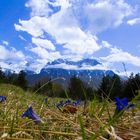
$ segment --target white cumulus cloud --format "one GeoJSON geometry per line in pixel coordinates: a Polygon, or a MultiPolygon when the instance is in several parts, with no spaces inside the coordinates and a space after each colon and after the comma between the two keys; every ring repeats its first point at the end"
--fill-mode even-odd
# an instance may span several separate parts
{"type": "Polygon", "coordinates": [[[31,16],[36,16],[34,15],[43,16],[48,16],[51,11],[51,10],[48,5],[48,2],[50,1],[46,0],[31,0],[26,3],[26,7],[27,7],[31,8],[32,12],[31,11],[31,16]]]}
{"type": "Polygon", "coordinates": [[[12,50],[8,50],[5,46],[0,45],[0,55],[1,53],[0,58],[2,60],[23,60],[25,58],[24,54],[20,51],[18,51],[13,48],[12,50]]]}
{"type": "Polygon", "coordinates": [[[31,16],[29,20],[19,20],[19,23],[15,24],[15,29],[18,31],[22,31],[26,32],[31,35],[32,39],[32,43],[37,46],[35,47],[28,48],[31,52],[37,55],[36,67],[34,63],[32,66],[33,68],[37,67],[43,67],[48,61],[52,61],[59,58],[67,58],[73,60],[79,60],[85,57],[92,57],[95,53],[103,48],[108,49],[112,49],[109,55],[105,57],[100,58],[107,63],[105,67],[110,63],[121,62],[127,62],[133,64],[131,65],[140,66],[140,57],[134,56],[127,52],[122,51],[121,49],[113,48],[111,44],[104,40],[102,41],[98,39],[97,35],[101,32],[106,30],[110,28],[115,28],[121,25],[129,16],[133,15],[135,8],[133,7],[124,0],[93,0],[95,1],[89,0],[58,0],[54,1],[46,0],[28,0],[25,7],[31,8],[31,16]],[[62,47],[59,51],[56,47],[51,41],[47,39],[46,34],[50,35],[55,41],[55,43],[62,47]],[[56,12],[53,10],[57,7],[61,8],[56,12]]]}
{"type": "Polygon", "coordinates": [[[52,61],[56,59],[60,58],[60,53],[56,51],[54,52],[50,52],[45,49],[46,48],[39,47],[36,47],[29,49],[36,54],[36,56],[37,54],[39,58],[46,59],[46,63],[48,61],[52,61]]]}
{"type": "Polygon", "coordinates": [[[109,63],[113,63],[118,62],[122,63],[131,64],[135,66],[140,67],[140,57],[136,56],[134,56],[131,54],[127,52],[123,51],[122,50],[115,47],[113,48],[112,46],[111,51],[109,55],[105,57],[101,57],[101,59],[109,63]]]}
{"type": "Polygon", "coordinates": [[[46,39],[36,38],[32,38],[32,43],[39,47],[46,48],[46,49],[54,51],[55,49],[55,47],[51,41],[46,39]]]}
{"type": "Polygon", "coordinates": [[[89,30],[95,33],[101,32],[109,28],[113,28],[117,27],[123,23],[125,18],[126,18],[133,14],[133,13],[135,9],[130,5],[123,0],[96,0],[92,1],[88,0],[73,0],[74,6],[73,5],[74,12],[78,20],[80,25],[86,30],[89,30]]]}
{"type": "Polygon", "coordinates": [[[8,46],[9,44],[9,42],[4,40],[2,41],[3,45],[8,46]]]}
{"type": "Polygon", "coordinates": [[[132,26],[136,24],[140,24],[140,18],[133,18],[135,19],[128,20],[127,23],[128,24],[132,26]]]}
{"type": "MultiPolygon", "coordinates": [[[[38,38],[44,36],[45,33],[47,33],[51,35],[55,40],[57,44],[62,44],[63,50],[61,53],[69,52],[67,53],[71,54],[70,53],[77,55],[82,55],[84,58],[84,55],[91,55],[95,52],[99,50],[101,47],[98,43],[96,39],[98,38],[90,33],[90,31],[86,32],[85,32],[80,28],[74,15],[72,11],[71,6],[72,6],[68,0],[62,0],[64,1],[59,0],[61,1],[57,1],[57,4],[61,6],[61,10],[58,12],[49,17],[44,17],[46,16],[40,17],[42,16],[36,16],[32,17],[28,20],[19,20],[19,25],[15,24],[15,27],[17,31],[25,31],[27,32],[34,37],[38,38]]],[[[36,40],[31,40],[34,41],[33,43],[35,43],[35,41],[36,40]]]]}
{"type": "Polygon", "coordinates": [[[27,64],[26,57],[23,53],[22,51],[19,51],[14,48],[9,49],[6,45],[6,47],[2,45],[0,45],[0,55],[1,53],[0,58],[0,67],[2,67],[4,69],[10,69],[16,72],[20,72],[18,71],[25,69],[26,67],[26,62],[27,64]]]}

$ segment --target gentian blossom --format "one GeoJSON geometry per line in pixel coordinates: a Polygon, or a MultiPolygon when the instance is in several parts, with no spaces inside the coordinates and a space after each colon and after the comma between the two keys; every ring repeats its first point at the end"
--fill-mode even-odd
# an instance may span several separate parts
{"type": "Polygon", "coordinates": [[[115,103],[117,111],[119,112],[125,109],[128,109],[134,106],[134,104],[129,104],[128,102],[128,98],[124,97],[126,98],[120,99],[119,97],[115,97],[115,99],[116,103],[115,103]]]}
{"type": "Polygon", "coordinates": [[[5,96],[0,96],[0,102],[6,101],[7,97],[5,96]]]}
{"type": "Polygon", "coordinates": [[[74,107],[75,106],[78,106],[80,104],[81,100],[80,99],[75,102],[73,102],[74,107]]]}
{"type": "Polygon", "coordinates": [[[38,123],[42,122],[41,118],[34,112],[32,106],[31,106],[22,114],[22,118],[27,117],[33,120],[37,123],[38,123]]]}
{"type": "Polygon", "coordinates": [[[74,102],[71,100],[69,99],[64,102],[62,99],[56,106],[61,112],[63,110],[60,108],[65,107],[66,107],[70,105],[72,106],[70,107],[75,106],[76,107],[80,104],[81,100],[78,100],[74,102]]]}
{"type": "Polygon", "coordinates": [[[67,100],[66,101],[64,105],[68,105],[72,103],[73,102],[69,99],[67,100]]]}
{"type": "Polygon", "coordinates": [[[64,107],[62,106],[66,103],[62,100],[55,106],[60,107],[64,107]]]}

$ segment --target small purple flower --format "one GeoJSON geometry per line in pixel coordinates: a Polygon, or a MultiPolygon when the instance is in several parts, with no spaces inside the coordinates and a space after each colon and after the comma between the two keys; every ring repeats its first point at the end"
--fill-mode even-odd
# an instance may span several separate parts
{"type": "Polygon", "coordinates": [[[125,109],[125,108],[128,109],[134,106],[134,104],[129,104],[128,102],[128,98],[124,97],[126,98],[120,99],[119,97],[115,97],[115,99],[116,103],[115,103],[117,111],[119,112],[125,109]]]}
{"type": "Polygon", "coordinates": [[[2,102],[6,101],[7,97],[5,96],[0,96],[0,102],[2,102]]]}
{"type": "Polygon", "coordinates": [[[65,105],[71,104],[73,102],[69,99],[67,100],[66,101],[64,104],[65,105]]]}
{"type": "Polygon", "coordinates": [[[64,102],[62,99],[56,106],[60,111],[62,109],[60,108],[68,105],[72,103],[73,102],[69,99],[64,102]]]}
{"type": "Polygon", "coordinates": [[[27,117],[33,120],[37,123],[38,123],[42,122],[41,118],[34,112],[32,106],[31,106],[22,114],[22,118],[27,117]]]}
{"type": "Polygon", "coordinates": [[[73,102],[74,107],[75,106],[78,106],[80,104],[81,100],[80,99],[75,102],[73,102]]]}
{"type": "Polygon", "coordinates": [[[56,106],[61,112],[63,110],[61,108],[65,107],[69,105],[72,105],[76,107],[77,106],[80,104],[81,100],[78,100],[74,102],[71,100],[69,99],[64,102],[62,99],[56,106]]]}

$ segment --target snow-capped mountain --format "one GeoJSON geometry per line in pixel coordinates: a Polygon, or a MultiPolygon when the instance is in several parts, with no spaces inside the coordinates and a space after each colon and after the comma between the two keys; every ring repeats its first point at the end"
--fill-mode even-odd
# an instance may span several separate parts
{"type": "Polygon", "coordinates": [[[60,82],[65,86],[67,86],[71,77],[75,76],[79,78],[91,86],[95,88],[97,88],[99,85],[101,81],[103,76],[106,75],[114,75],[114,72],[110,70],[106,70],[102,68],[104,66],[96,60],[92,59],[84,59],[76,62],[63,59],[57,59],[57,60],[47,63],[45,67],[41,70],[39,74],[27,74],[27,78],[29,82],[31,85],[35,83],[40,79],[46,77],[53,79],[58,78],[56,81],[56,82],[60,82]],[[61,79],[62,77],[66,80],[65,81],[61,79]]]}
{"type": "Polygon", "coordinates": [[[78,61],[74,62],[76,61],[72,61],[64,59],[57,59],[57,60],[47,63],[46,67],[57,65],[62,64],[70,65],[77,66],[79,68],[80,68],[85,65],[88,66],[96,66],[97,65],[102,63],[99,63],[97,60],[93,59],[85,59],[78,61]]]}
{"type": "MultiPolygon", "coordinates": [[[[99,86],[104,75],[114,75],[114,72],[110,70],[109,70],[101,63],[94,59],[85,59],[77,61],[75,61],[64,59],[58,59],[51,62],[48,62],[37,74],[35,70],[34,71],[27,68],[23,70],[27,73],[26,77],[28,81],[29,85],[33,85],[38,82],[45,78],[50,79],[58,79],[54,81],[60,83],[64,86],[64,87],[68,85],[71,77],[75,76],[79,78],[90,86],[96,88],[99,86]],[[66,80],[65,81],[63,80],[62,79],[62,78],[66,80]]],[[[5,73],[13,72],[13,70],[11,69],[4,69],[5,73]]]]}

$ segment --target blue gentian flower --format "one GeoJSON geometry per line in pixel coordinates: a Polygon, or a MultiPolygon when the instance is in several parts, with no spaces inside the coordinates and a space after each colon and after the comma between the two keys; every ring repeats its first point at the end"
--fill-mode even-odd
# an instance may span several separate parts
{"type": "Polygon", "coordinates": [[[71,103],[72,103],[72,101],[68,99],[68,100],[65,101],[65,102],[62,100],[56,105],[60,107],[61,106],[62,107],[71,103]]]}
{"type": "Polygon", "coordinates": [[[60,108],[65,107],[69,105],[76,106],[74,107],[78,106],[81,101],[82,100],[78,100],[74,102],[71,100],[69,99],[64,102],[62,99],[56,106],[61,112],[63,110],[60,108]]]}
{"type": "Polygon", "coordinates": [[[128,98],[124,97],[126,98],[120,99],[119,97],[115,97],[115,99],[116,103],[115,103],[117,111],[119,112],[125,109],[125,108],[128,109],[134,106],[134,104],[129,104],[128,102],[128,98]]]}
{"type": "Polygon", "coordinates": [[[80,99],[75,102],[73,102],[74,107],[75,106],[78,106],[80,104],[81,100],[80,99]]]}
{"type": "Polygon", "coordinates": [[[6,101],[7,97],[5,96],[0,96],[0,102],[6,101]]]}
{"type": "Polygon", "coordinates": [[[115,102],[116,100],[115,106],[116,104],[117,111],[121,111],[126,107],[128,106],[128,99],[126,98],[120,99],[119,97],[115,97],[115,102]]]}
{"type": "Polygon", "coordinates": [[[62,107],[66,106],[72,103],[73,102],[69,99],[64,102],[62,99],[56,106],[60,111],[62,111],[61,108],[62,107]]]}
{"type": "Polygon", "coordinates": [[[22,114],[22,118],[27,117],[33,120],[37,123],[38,123],[42,122],[41,118],[34,112],[32,106],[31,106],[22,114]]]}
{"type": "Polygon", "coordinates": [[[69,98],[67,101],[66,99],[65,105],[71,104],[72,102],[69,98]]]}

